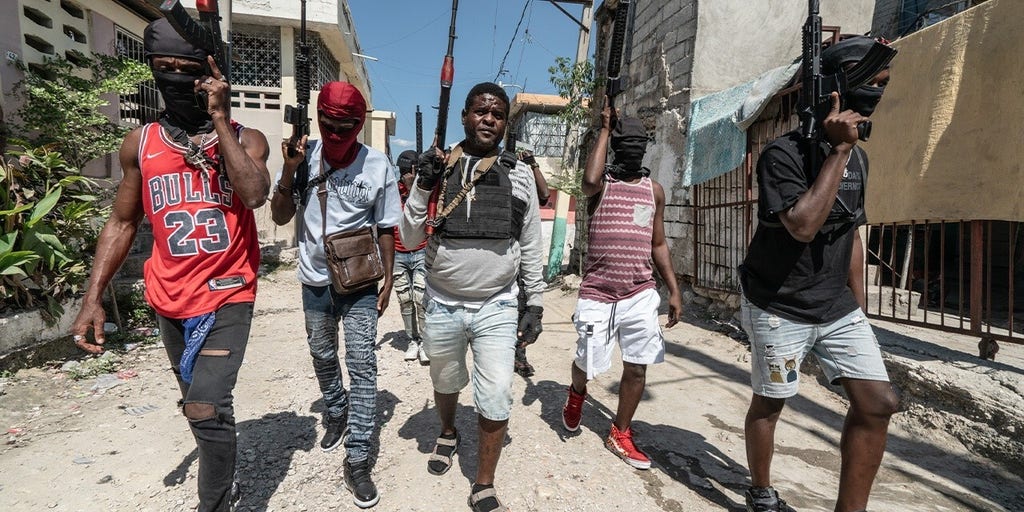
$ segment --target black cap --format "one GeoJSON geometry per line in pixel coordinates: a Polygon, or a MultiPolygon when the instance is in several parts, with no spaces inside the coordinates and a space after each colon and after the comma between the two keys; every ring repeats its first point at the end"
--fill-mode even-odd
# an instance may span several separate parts
{"type": "Polygon", "coordinates": [[[147,61],[153,56],[162,56],[181,57],[205,62],[208,54],[205,50],[196,47],[182,38],[166,18],[160,18],[148,24],[144,31],[144,56],[147,61]]]}
{"type": "Polygon", "coordinates": [[[418,154],[413,150],[406,150],[400,154],[397,160],[397,165],[401,172],[402,175],[412,171],[412,169],[418,158],[418,154]]]}

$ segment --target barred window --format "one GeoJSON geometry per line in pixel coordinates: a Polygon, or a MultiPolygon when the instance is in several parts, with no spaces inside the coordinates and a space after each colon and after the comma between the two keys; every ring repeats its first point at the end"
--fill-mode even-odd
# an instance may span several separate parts
{"type": "Polygon", "coordinates": [[[527,112],[516,126],[518,139],[533,146],[533,152],[536,156],[551,157],[561,157],[566,138],[566,123],[555,115],[527,112]]]}
{"type": "MultiPolygon", "coordinates": [[[[149,80],[138,85],[135,93],[119,95],[119,115],[121,123],[137,126],[157,120],[161,107],[161,102],[158,90],[153,80],[149,80]]],[[[119,58],[125,58],[145,63],[143,41],[137,36],[127,31],[120,26],[116,26],[116,50],[119,58]]]]}
{"type": "MultiPolygon", "coordinates": [[[[311,88],[314,90],[320,90],[323,84],[331,81],[338,80],[340,76],[340,64],[333,56],[317,32],[308,32],[307,36],[310,49],[311,75],[311,88]]],[[[298,52],[298,45],[296,45],[296,52],[298,52]]]]}
{"type": "Polygon", "coordinates": [[[235,27],[232,32],[232,47],[234,55],[231,80],[234,85],[256,87],[281,87],[281,53],[280,32],[277,27],[264,27],[246,25],[235,27]]]}

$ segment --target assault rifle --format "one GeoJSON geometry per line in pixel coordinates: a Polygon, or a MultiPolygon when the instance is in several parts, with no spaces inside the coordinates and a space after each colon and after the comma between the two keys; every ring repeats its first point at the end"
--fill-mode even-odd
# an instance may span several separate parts
{"type": "Polygon", "coordinates": [[[217,0],[196,0],[196,8],[199,14],[199,21],[194,20],[181,5],[179,0],[161,0],[159,8],[174,29],[188,42],[212,55],[225,80],[229,80],[231,68],[230,55],[230,42],[224,42],[221,35],[220,24],[221,18],[217,0]]]}
{"type": "Polygon", "coordinates": [[[606,93],[613,118],[615,114],[614,98],[622,92],[628,84],[628,77],[622,74],[622,65],[625,60],[628,67],[631,51],[633,12],[633,0],[620,0],[617,5],[614,19],[607,68],[606,93]]]}
{"type": "MultiPolygon", "coordinates": [[[[310,119],[308,113],[308,106],[310,101],[311,79],[310,61],[309,56],[310,50],[306,36],[306,0],[301,0],[300,21],[300,34],[298,46],[298,52],[295,59],[296,106],[285,105],[284,121],[292,126],[292,133],[289,139],[287,147],[288,156],[293,158],[298,151],[297,147],[301,142],[302,137],[310,135],[310,119]]],[[[307,199],[305,191],[308,185],[309,175],[308,162],[304,160],[296,171],[293,188],[298,195],[301,203],[304,207],[307,199]]]]}
{"type": "MultiPolygon", "coordinates": [[[[453,53],[456,36],[456,20],[458,4],[458,0],[453,0],[448,44],[441,71],[439,107],[433,147],[444,150],[450,97],[454,76],[454,60],[453,53]]],[[[440,181],[433,191],[428,202],[427,214],[426,233],[431,235],[435,227],[434,222],[437,211],[437,205],[440,193],[440,181]]]]}
{"type": "MultiPolygon", "coordinates": [[[[868,83],[889,64],[897,51],[889,46],[876,42],[864,58],[847,71],[841,69],[832,75],[823,76],[821,72],[822,21],[819,12],[820,0],[809,0],[808,15],[802,30],[802,68],[799,116],[801,133],[802,138],[809,148],[815,148],[821,138],[817,117],[829,109],[831,92],[839,92],[841,101],[846,93],[868,83]]],[[[871,121],[865,121],[858,124],[858,135],[861,140],[867,140],[871,132],[871,121]]],[[[818,169],[818,151],[808,149],[809,169],[818,169]]]]}

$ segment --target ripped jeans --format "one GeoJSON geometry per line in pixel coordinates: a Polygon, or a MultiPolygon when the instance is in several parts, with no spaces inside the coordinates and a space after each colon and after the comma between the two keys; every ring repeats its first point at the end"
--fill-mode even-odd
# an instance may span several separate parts
{"type": "Polygon", "coordinates": [[[835,386],[841,378],[882,381],[889,380],[877,340],[864,313],[857,309],[830,323],[813,324],[794,321],[764,310],[751,303],[743,296],[741,300],[741,323],[749,337],[751,346],[751,381],[754,394],[771,398],[787,398],[798,394],[801,364],[807,355],[813,353],[828,381],[835,386]]]}
{"type": "Polygon", "coordinates": [[[236,445],[236,433],[232,394],[247,345],[253,313],[253,303],[225,304],[216,311],[216,320],[204,343],[195,363],[191,385],[181,380],[179,365],[185,346],[182,320],[158,316],[158,322],[163,343],[183,397],[183,410],[197,444],[198,460],[198,512],[221,512],[229,510],[235,473],[236,445]]]}

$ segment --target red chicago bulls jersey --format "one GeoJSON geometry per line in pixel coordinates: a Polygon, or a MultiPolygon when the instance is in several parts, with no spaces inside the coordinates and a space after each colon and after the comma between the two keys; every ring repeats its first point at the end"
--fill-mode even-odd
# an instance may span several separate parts
{"type": "MultiPolygon", "coordinates": [[[[142,176],[142,192],[144,212],[152,226],[154,239],[152,254],[144,269],[146,299],[161,316],[180,319],[192,317],[214,311],[224,304],[255,301],[256,273],[260,258],[258,239],[253,212],[235,195],[227,176],[216,164],[205,170],[185,162],[186,148],[172,140],[157,122],[143,126],[138,158],[142,176]]],[[[201,148],[214,161],[219,155],[217,132],[211,132],[201,148]]],[[[240,135],[243,127],[232,121],[236,135],[240,135]]]]}

